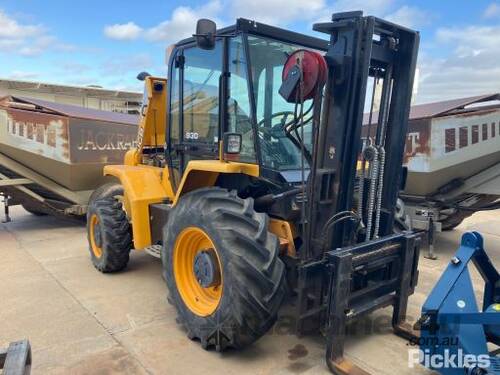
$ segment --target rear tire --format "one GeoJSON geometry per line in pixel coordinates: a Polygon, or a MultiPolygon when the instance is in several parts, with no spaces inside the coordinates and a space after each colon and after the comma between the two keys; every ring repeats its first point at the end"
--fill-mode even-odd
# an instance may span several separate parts
{"type": "MultiPolygon", "coordinates": [[[[200,339],[203,348],[214,346],[218,352],[228,347],[241,348],[252,343],[266,333],[276,321],[278,311],[286,294],[285,267],[279,256],[279,243],[277,237],[268,231],[268,216],[263,213],[257,213],[253,207],[253,199],[242,199],[237,196],[236,192],[218,188],[204,188],[189,193],[182,197],[173,209],[169,220],[164,229],[164,243],[162,254],[164,276],[169,292],[169,300],[177,309],[179,316],[178,320],[187,330],[189,339],[200,339]],[[186,287],[185,278],[194,273],[189,267],[180,268],[175,261],[189,250],[189,246],[181,245],[186,232],[191,233],[203,232],[208,239],[204,247],[194,251],[204,251],[208,242],[214,245],[220,268],[220,299],[202,314],[191,307],[193,302],[186,299],[186,287]]],[[[195,303],[202,303],[201,298],[195,297],[195,303]]],[[[192,243],[194,236],[186,244],[192,243]]]]}
{"type": "Polygon", "coordinates": [[[473,213],[462,211],[458,211],[450,215],[448,215],[443,218],[440,217],[441,227],[442,231],[450,231],[454,229],[458,226],[468,217],[473,213]]]}
{"type": "Polygon", "coordinates": [[[109,198],[113,198],[117,196],[123,196],[124,192],[122,185],[118,183],[111,182],[102,185],[95,189],[91,195],[89,199],[89,204],[97,200],[102,199],[109,198]]]}
{"type": "Polygon", "coordinates": [[[38,206],[28,203],[22,203],[22,207],[28,212],[33,215],[38,216],[45,216],[49,214],[43,210],[43,207],[42,209],[37,207],[38,206]]]}
{"type": "Polygon", "coordinates": [[[131,228],[125,213],[122,208],[122,203],[113,198],[94,200],[90,205],[87,212],[87,230],[90,254],[92,262],[97,270],[104,273],[120,271],[125,268],[129,260],[129,253],[132,248],[132,243],[131,228]]]}
{"type": "Polygon", "coordinates": [[[460,217],[451,217],[441,221],[442,229],[444,231],[450,231],[454,229],[462,223],[465,219],[466,218],[460,217]]]}

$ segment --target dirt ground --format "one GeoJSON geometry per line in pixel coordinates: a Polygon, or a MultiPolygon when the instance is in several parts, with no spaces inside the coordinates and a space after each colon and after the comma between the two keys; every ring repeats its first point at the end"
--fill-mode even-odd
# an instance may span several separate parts
{"type": "MultiPolygon", "coordinates": [[[[110,374],[116,373],[139,374],[187,374],[194,373],[217,374],[328,374],[324,359],[324,339],[320,336],[299,338],[291,333],[285,311],[275,329],[246,350],[221,353],[203,350],[197,342],[189,340],[182,329],[176,324],[174,308],[166,303],[166,288],[160,272],[160,261],[145,254],[133,253],[127,271],[106,276],[96,271],[90,262],[84,226],[54,218],[33,216],[16,206],[12,211],[13,222],[0,225],[0,323],[0,347],[6,347],[10,341],[29,338],[33,352],[33,374],[110,374]]],[[[428,374],[423,367],[408,369],[408,342],[389,333],[386,325],[391,310],[384,310],[372,318],[386,329],[358,330],[348,339],[346,350],[348,358],[374,374],[428,374]]],[[[468,230],[477,230],[484,234],[487,250],[496,265],[500,267],[500,218],[497,211],[475,214],[455,230],[437,235],[436,251],[439,257],[437,261],[420,258],[420,284],[410,301],[409,314],[413,319],[418,316],[421,305],[457,247],[462,233],[468,230]]],[[[473,274],[474,281],[479,285],[479,275],[473,274]]]]}

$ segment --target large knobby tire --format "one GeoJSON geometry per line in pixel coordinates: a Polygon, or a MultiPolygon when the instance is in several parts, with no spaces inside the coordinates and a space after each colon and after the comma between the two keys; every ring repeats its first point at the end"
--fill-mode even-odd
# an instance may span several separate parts
{"type": "Polygon", "coordinates": [[[100,186],[94,190],[89,198],[89,206],[93,202],[100,199],[110,198],[119,196],[123,196],[124,190],[122,185],[118,183],[114,182],[109,182],[111,183],[106,183],[100,186]]]}
{"type": "Polygon", "coordinates": [[[114,198],[97,199],[89,205],[87,213],[87,231],[90,253],[92,262],[97,270],[104,273],[120,271],[125,268],[129,260],[129,254],[132,247],[132,243],[131,228],[125,213],[122,208],[122,203],[114,198]]]}
{"type": "Polygon", "coordinates": [[[186,328],[189,338],[200,340],[203,348],[214,346],[218,352],[228,347],[241,348],[252,343],[267,332],[276,320],[278,311],[286,294],[285,271],[284,263],[279,258],[279,243],[277,237],[268,231],[268,216],[263,213],[256,213],[253,207],[253,199],[240,199],[235,192],[217,188],[204,188],[189,193],[182,197],[172,211],[163,232],[164,244],[162,254],[164,276],[169,292],[169,300],[177,309],[179,316],[178,321],[186,328]],[[194,277],[193,266],[189,266],[189,257],[183,255],[193,251],[197,254],[208,247],[214,250],[220,272],[220,283],[203,298],[195,293],[205,294],[208,289],[203,289],[199,283],[190,289],[190,284],[183,281],[194,277]],[[185,297],[192,292],[196,295],[194,299],[185,297]],[[182,267],[182,261],[186,258],[188,262],[182,267]],[[197,250],[196,243],[201,244],[197,250]]]}
{"type": "Polygon", "coordinates": [[[28,212],[33,215],[38,216],[44,216],[48,215],[48,213],[44,211],[43,206],[31,203],[22,203],[22,207],[28,212]]]}
{"type": "Polygon", "coordinates": [[[450,231],[454,229],[462,223],[465,219],[466,218],[458,217],[451,217],[446,219],[441,222],[442,227],[442,231],[450,231]]]}
{"type": "Polygon", "coordinates": [[[458,226],[467,218],[472,215],[472,212],[459,211],[454,213],[443,218],[440,218],[441,226],[442,231],[450,231],[454,229],[458,226]]]}

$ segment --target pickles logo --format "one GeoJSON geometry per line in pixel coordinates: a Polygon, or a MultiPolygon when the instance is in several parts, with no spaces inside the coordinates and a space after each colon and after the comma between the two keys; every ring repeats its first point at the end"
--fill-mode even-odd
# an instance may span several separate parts
{"type": "Polygon", "coordinates": [[[114,150],[121,151],[126,151],[135,146],[136,144],[136,138],[134,134],[112,133],[101,131],[95,132],[91,130],[81,130],[80,136],[80,140],[77,147],[78,151],[110,151],[114,150]]]}
{"type": "Polygon", "coordinates": [[[443,353],[433,353],[428,349],[423,350],[417,349],[410,349],[408,352],[408,367],[413,368],[419,363],[428,368],[437,369],[461,369],[465,368],[472,369],[486,369],[490,368],[491,363],[489,355],[485,354],[477,355],[471,354],[467,354],[461,349],[454,351],[448,349],[444,349],[443,353]]]}

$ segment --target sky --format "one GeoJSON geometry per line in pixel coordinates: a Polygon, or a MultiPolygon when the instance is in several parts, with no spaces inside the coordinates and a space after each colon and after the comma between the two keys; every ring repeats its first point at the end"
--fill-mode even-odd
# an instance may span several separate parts
{"type": "Polygon", "coordinates": [[[415,102],[422,103],[489,93],[500,92],[500,0],[425,0],[412,2],[400,0],[213,0],[199,1],[175,0],[164,1],[140,0],[104,1],[88,0],[84,1],[40,0],[0,0],[0,78],[7,78],[84,86],[97,85],[108,88],[142,92],[142,84],[135,78],[138,72],[145,71],[161,76],[167,75],[165,60],[166,48],[171,44],[193,33],[197,18],[209,18],[215,20],[220,27],[234,23],[236,18],[243,17],[317,36],[326,37],[311,30],[315,22],[328,20],[332,13],[340,11],[362,10],[367,14],[378,16],[420,31],[421,39],[418,63],[418,87],[415,102]]]}

